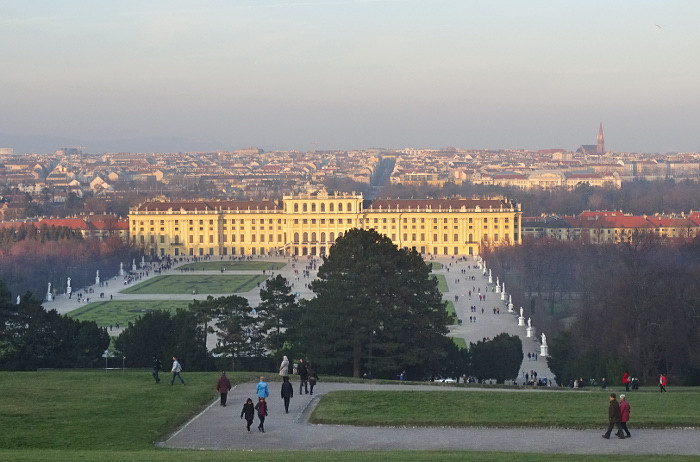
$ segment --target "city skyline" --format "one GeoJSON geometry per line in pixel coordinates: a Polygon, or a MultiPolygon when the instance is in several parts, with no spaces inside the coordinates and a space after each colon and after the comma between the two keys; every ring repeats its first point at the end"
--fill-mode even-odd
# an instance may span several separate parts
{"type": "Polygon", "coordinates": [[[700,13],[700,4],[676,1],[666,2],[477,2],[402,0],[343,0],[267,1],[247,1],[86,3],[79,1],[4,2],[2,8],[0,52],[4,62],[0,91],[5,110],[0,117],[0,146],[24,152],[33,145],[50,150],[66,145],[86,145],[88,152],[222,150],[254,146],[269,150],[355,149],[453,146],[468,149],[577,149],[580,144],[595,144],[598,124],[605,126],[606,149],[625,152],[700,151],[694,128],[700,125],[698,79],[700,75],[700,33],[692,20],[700,13]]]}

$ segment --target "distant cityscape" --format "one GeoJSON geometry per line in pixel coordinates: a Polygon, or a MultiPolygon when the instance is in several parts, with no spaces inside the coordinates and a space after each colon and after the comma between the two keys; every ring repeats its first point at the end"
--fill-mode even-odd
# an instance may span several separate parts
{"type": "MultiPolygon", "coordinates": [[[[50,154],[17,154],[10,148],[0,148],[0,219],[7,227],[29,222],[73,227],[89,237],[102,238],[116,234],[127,240],[138,228],[129,224],[125,214],[138,215],[136,204],[146,201],[190,201],[183,209],[194,210],[198,200],[245,201],[283,211],[282,198],[292,199],[324,191],[350,193],[360,201],[349,224],[369,226],[360,214],[365,200],[365,210],[372,210],[371,202],[376,199],[383,185],[440,187],[470,184],[529,190],[573,190],[583,185],[595,188],[620,189],[623,183],[639,180],[700,181],[700,154],[695,152],[654,154],[606,151],[603,128],[600,123],[596,144],[582,144],[576,149],[502,150],[446,148],[436,149],[415,148],[314,151],[265,151],[254,147],[223,152],[132,153],[128,152],[92,154],[79,147],[63,147],[50,154]],[[81,210],[72,210],[69,203],[77,199],[85,203],[81,210]],[[111,210],[105,204],[122,204],[111,210]]],[[[650,233],[667,238],[691,238],[700,234],[700,217],[697,212],[673,216],[633,217],[621,211],[569,217],[561,216],[521,217],[520,208],[501,197],[509,211],[509,218],[516,226],[506,233],[491,229],[483,236],[462,230],[439,239],[424,239],[397,231],[394,235],[429,253],[474,254],[484,242],[517,243],[528,238],[582,239],[591,242],[622,242],[640,233],[650,233]]],[[[294,247],[292,235],[305,232],[300,228],[288,228],[290,236],[274,234],[274,245],[263,246],[263,250],[294,247]]],[[[222,252],[224,233],[200,238],[215,239],[219,247],[191,248],[184,252],[217,254],[222,252]]],[[[308,247],[315,253],[331,244],[333,234],[348,228],[323,230],[324,240],[308,247]]],[[[141,243],[165,242],[161,234],[136,233],[141,243]]],[[[251,241],[239,250],[245,253],[255,252],[255,237],[247,236],[251,241]]],[[[181,249],[161,247],[159,252],[173,254],[181,249]]],[[[175,244],[175,235],[168,235],[166,242],[175,244]]],[[[299,253],[308,251],[296,246],[299,253]]],[[[409,205],[394,204],[399,208],[409,205]]]]}

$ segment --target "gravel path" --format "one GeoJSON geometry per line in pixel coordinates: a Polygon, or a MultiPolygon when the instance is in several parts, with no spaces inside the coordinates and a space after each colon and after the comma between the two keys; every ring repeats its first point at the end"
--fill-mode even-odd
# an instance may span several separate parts
{"type": "MultiPolygon", "coordinates": [[[[665,454],[700,455],[700,431],[696,429],[636,430],[632,421],[630,427],[632,438],[621,440],[614,438],[607,440],[601,438],[606,422],[606,415],[601,415],[601,427],[597,429],[577,430],[530,428],[504,429],[482,428],[420,427],[360,427],[337,425],[317,425],[308,423],[308,416],[320,397],[328,391],[353,389],[358,390],[436,390],[435,386],[330,383],[318,382],[315,395],[297,395],[299,382],[295,382],[295,395],[291,401],[289,414],[285,414],[282,401],[279,396],[280,382],[270,383],[269,415],[265,423],[266,434],[256,431],[257,415],[250,434],[245,430],[245,421],[239,418],[242,406],[248,396],[255,399],[255,383],[243,384],[236,387],[229,394],[227,407],[220,407],[218,400],[158,446],[175,449],[243,450],[350,450],[354,451],[377,450],[448,450],[503,451],[589,454],[665,454]]],[[[478,393],[483,390],[452,387],[444,387],[439,392],[464,393],[478,393]]],[[[504,393],[524,392],[502,389],[504,393]]]]}

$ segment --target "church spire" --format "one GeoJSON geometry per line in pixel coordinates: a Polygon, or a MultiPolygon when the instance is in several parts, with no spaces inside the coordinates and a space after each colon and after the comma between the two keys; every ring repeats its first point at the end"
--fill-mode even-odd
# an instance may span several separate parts
{"type": "Polygon", "coordinates": [[[604,154],[605,152],[604,138],[603,131],[602,123],[601,121],[597,138],[597,142],[596,153],[599,154],[604,154]]]}

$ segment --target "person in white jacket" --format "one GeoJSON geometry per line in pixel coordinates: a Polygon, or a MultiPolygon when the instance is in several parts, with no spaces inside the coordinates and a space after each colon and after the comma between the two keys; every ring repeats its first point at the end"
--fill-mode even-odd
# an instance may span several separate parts
{"type": "Polygon", "coordinates": [[[176,377],[180,380],[183,385],[185,385],[185,382],[180,375],[182,368],[176,356],[173,356],[172,361],[173,359],[173,364],[171,369],[172,377],[171,381],[171,385],[173,385],[176,377]]]}

